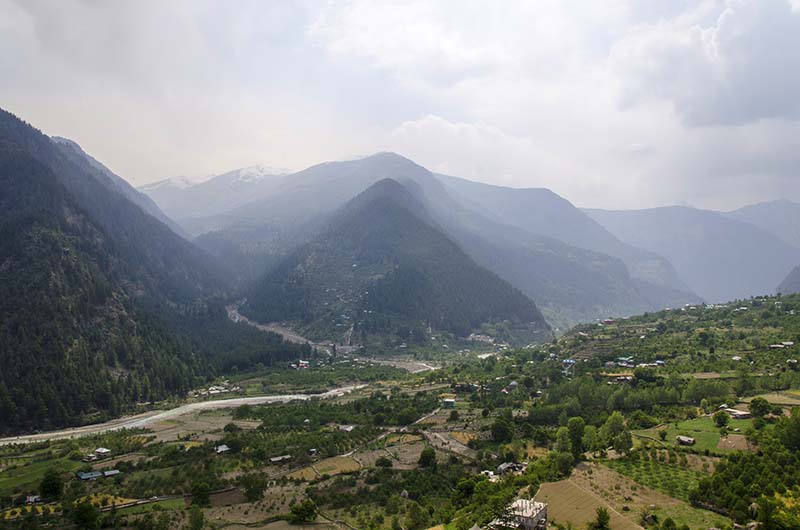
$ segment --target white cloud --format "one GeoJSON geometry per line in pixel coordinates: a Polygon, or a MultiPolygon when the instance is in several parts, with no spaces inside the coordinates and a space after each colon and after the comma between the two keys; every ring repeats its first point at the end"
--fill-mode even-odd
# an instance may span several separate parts
{"type": "Polygon", "coordinates": [[[632,32],[618,43],[612,52],[612,63],[626,84],[624,97],[627,104],[634,104],[653,97],[668,99],[689,126],[740,125],[763,119],[797,119],[800,115],[800,100],[796,96],[800,91],[800,12],[793,10],[787,0],[728,0],[716,20],[706,25],[686,17],[642,27],[632,32]]]}
{"type": "Polygon", "coordinates": [[[396,150],[434,169],[511,186],[547,186],[581,206],[634,207],[680,202],[731,208],[746,200],[786,196],[800,201],[800,186],[796,185],[800,136],[798,129],[800,58],[797,0],[768,0],[641,2],[622,0],[569,4],[559,0],[490,2],[363,1],[319,3],[306,0],[276,3],[242,0],[233,7],[210,0],[163,2],[100,3],[77,0],[0,0],[0,102],[49,133],[70,136],[121,174],[137,183],[183,174],[200,175],[258,163],[294,168],[371,151],[396,150]]]}

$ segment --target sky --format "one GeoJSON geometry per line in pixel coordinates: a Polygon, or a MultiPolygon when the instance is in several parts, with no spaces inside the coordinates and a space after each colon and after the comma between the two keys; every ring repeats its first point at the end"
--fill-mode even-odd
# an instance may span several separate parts
{"type": "Polygon", "coordinates": [[[774,198],[800,199],[800,0],[629,0],[379,1],[136,0],[0,0],[0,105],[49,134],[68,137],[136,186],[177,175],[197,178],[255,164],[298,170],[316,163],[393,150],[435,171],[500,185],[549,188],[581,207],[638,208],[677,204],[724,210],[774,198]]]}

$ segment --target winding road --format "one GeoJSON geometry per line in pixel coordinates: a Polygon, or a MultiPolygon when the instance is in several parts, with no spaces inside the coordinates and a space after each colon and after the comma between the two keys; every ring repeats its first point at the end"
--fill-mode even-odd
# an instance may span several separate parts
{"type": "Polygon", "coordinates": [[[306,400],[314,398],[325,399],[335,398],[364,387],[368,385],[353,385],[341,387],[319,394],[287,394],[225,399],[189,403],[172,409],[160,411],[153,411],[137,415],[114,419],[104,423],[15,437],[0,438],[0,445],[19,444],[65,439],[97,434],[124,429],[142,428],[148,425],[203,410],[221,409],[249,405],[286,402],[298,400],[306,400]]]}

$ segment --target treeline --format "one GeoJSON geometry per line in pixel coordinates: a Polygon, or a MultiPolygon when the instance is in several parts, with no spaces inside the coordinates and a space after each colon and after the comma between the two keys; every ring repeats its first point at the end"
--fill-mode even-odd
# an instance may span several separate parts
{"type": "Polygon", "coordinates": [[[711,476],[700,481],[698,488],[690,492],[690,500],[695,504],[722,512],[741,522],[756,518],[766,530],[786,530],[800,527],[800,517],[797,511],[790,508],[783,510],[780,495],[790,496],[789,505],[798,498],[800,483],[800,409],[795,408],[791,416],[779,419],[772,429],[763,429],[754,435],[758,444],[758,452],[735,452],[720,462],[711,476]]]}
{"type": "Polygon", "coordinates": [[[0,113],[0,252],[0,434],[60,427],[88,421],[102,420],[128,410],[137,402],[153,401],[180,394],[217,373],[258,363],[267,365],[310,353],[308,348],[284,343],[279,337],[227,321],[221,296],[225,286],[212,260],[127,199],[111,179],[86,162],[64,156],[50,139],[4,111],[0,113]]]}

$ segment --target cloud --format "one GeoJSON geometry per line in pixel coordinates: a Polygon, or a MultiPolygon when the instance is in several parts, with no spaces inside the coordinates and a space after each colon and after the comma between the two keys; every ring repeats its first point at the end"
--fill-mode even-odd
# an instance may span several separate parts
{"type": "Polygon", "coordinates": [[[625,83],[622,101],[627,107],[654,97],[669,100],[687,125],[694,126],[716,126],[741,125],[764,119],[782,119],[795,120],[800,118],[800,40],[800,12],[786,0],[729,0],[713,23],[705,25],[687,16],[639,28],[616,44],[611,54],[613,66],[625,83]]]}
{"type": "Polygon", "coordinates": [[[177,175],[205,175],[258,163],[297,169],[322,161],[393,149],[436,170],[504,185],[549,187],[581,206],[644,207],[683,201],[708,207],[734,207],[744,202],[785,196],[799,201],[800,133],[798,116],[799,8],[796,0],[676,0],[672,2],[619,0],[582,3],[579,9],[560,0],[507,0],[502,7],[476,0],[458,2],[334,0],[323,4],[306,0],[267,3],[243,0],[232,6],[211,0],[142,1],[105,3],[86,0],[0,0],[0,99],[2,105],[50,133],[71,137],[123,176],[138,184],[177,175]]]}

